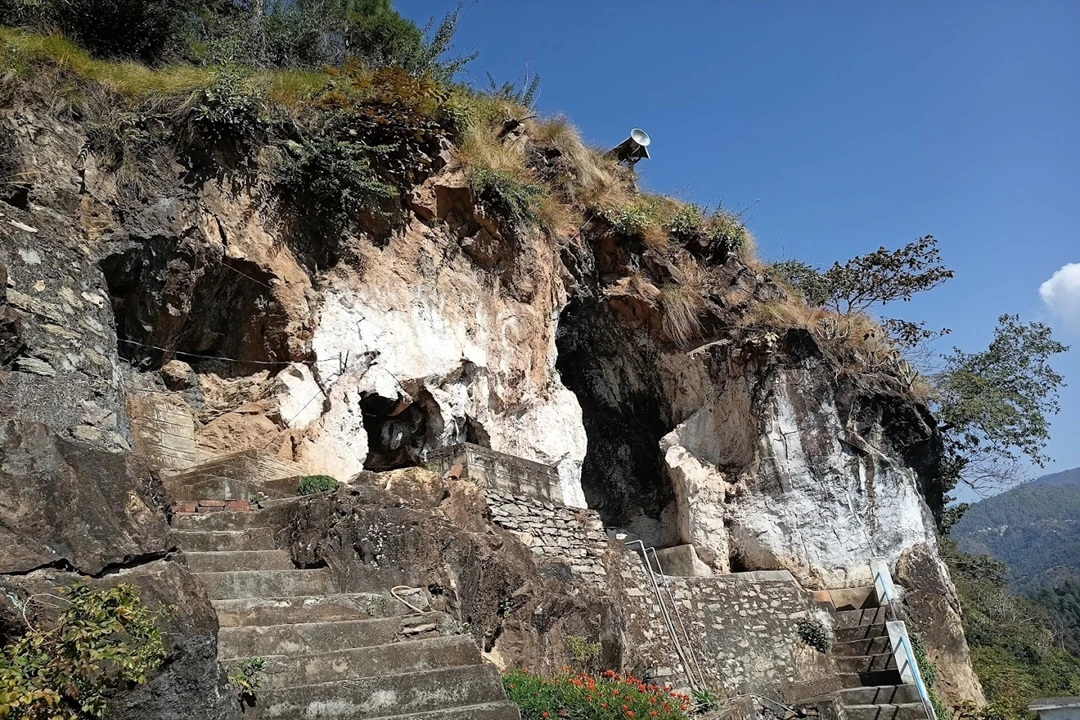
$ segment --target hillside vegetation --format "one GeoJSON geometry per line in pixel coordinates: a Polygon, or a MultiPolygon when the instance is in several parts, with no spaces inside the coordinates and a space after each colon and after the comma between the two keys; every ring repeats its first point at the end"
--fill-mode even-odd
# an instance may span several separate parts
{"type": "Polygon", "coordinates": [[[1009,585],[1019,592],[1035,592],[1071,577],[1080,577],[1080,469],[1044,477],[973,504],[951,532],[961,550],[969,553],[989,555],[1007,564],[1009,585]]]}

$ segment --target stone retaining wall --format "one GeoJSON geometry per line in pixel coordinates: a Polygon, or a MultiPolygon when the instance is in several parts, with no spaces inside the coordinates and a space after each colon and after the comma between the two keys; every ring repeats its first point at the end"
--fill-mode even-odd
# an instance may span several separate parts
{"type": "Polygon", "coordinates": [[[516,533],[520,541],[531,549],[534,555],[563,561],[576,573],[587,580],[603,585],[606,573],[604,557],[608,547],[608,540],[599,515],[593,511],[570,508],[550,502],[511,494],[488,488],[484,491],[494,524],[516,533]]]}
{"type": "Polygon", "coordinates": [[[481,488],[517,497],[527,497],[549,503],[565,504],[558,472],[554,467],[498,452],[470,443],[465,443],[431,452],[424,463],[427,468],[444,475],[456,470],[455,476],[472,481],[481,488]]]}

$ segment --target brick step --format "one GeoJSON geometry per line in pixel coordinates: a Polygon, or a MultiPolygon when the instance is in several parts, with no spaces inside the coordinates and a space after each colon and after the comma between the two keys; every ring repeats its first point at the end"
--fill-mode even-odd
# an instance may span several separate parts
{"type": "Polygon", "coordinates": [[[185,552],[216,552],[262,550],[270,550],[275,548],[274,531],[269,527],[257,527],[244,530],[172,530],[171,535],[172,541],[185,552]]]}
{"type": "Polygon", "coordinates": [[[335,587],[330,575],[325,569],[309,570],[294,570],[213,572],[197,573],[197,576],[206,588],[210,599],[222,599],[278,597],[333,594],[335,587]]]}
{"type": "Polygon", "coordinates": [[[278,655],[315,655],[349,649],[370,647],[452,633],[457,625],[443,613],[429,613],[420,615],[334,622],[302,623],[266,626],[222,627],[218,633],[218,659],[229,659],[278,655]]]}
{"type": "Polygon", "coordinates": [[[193,552],[184,552],[187,563],[193,572],[199,573],[210,572],[296,570],[289,554],[282,550],[246,550],[244,551],[193,552]]]}
{"type": "Polygon", "coordinates": [[[896,669],[895,655],[891,652],[862,656],[856,656],[836,657],[837,669],[842,673],[846,672],[863,673],[896,669]]]}
{"type": "Polygon", "coordinates": [[[845,610],[835,611],[836,628],[850,628],[880,624],[883,624],[889,620],[888,613],[888,609],[884,607],[873,607],[861,609],[845,610]]]}
{"type": "Polygon", "coordinates": [[[383,716],[375,720],[520,720],[520,713],[516,705],[506,702],[477,705],[403,715],[383,716]]]}
{"type": "MultiPolygon", "coordinates": [[[[463,667],[278,689],[258,690],[255,705],[244,713],[250,718],[273,718],[277,720],[364,720],[412,714],[423,717],[427,714],[456,708],[463,711],[466,707],[505,702],[505,695],[496,669],[488,664],[463,667]]],[[[431,719],[455,716],[430,714],[431,719]]],[[[463,717],[476,718],[476,714],[463,717]]]]}
{"type": "Polygon", "coordinates": [[[177,530],[224,531],[234,531],[262,527],[269,527],[269,516],[258,511],[240,512],[223,511],[207,513],[174,515],[172,519],[172,527],[177,530]]]}
{"type": "Polygon", "coordinates": [[[400,642],[376,646],[343,650],[312,655],[265,656],[268,688],[285,688],[375,677],[406,674],[446,668],[481,664],[482,660],[476,643],[469,636],[455,635],[400,642]]]}
{"type": "Polygon", "coordinates": [[[413,612],[403,604],[386,595],[370,593],[309,595],[287,597],[245,598],[212,601],[221,627],[284,625],[296,623],[330,622],[399,616],[413,612]]]}
{"type": "Polygon", "coordinates": [[[926,711],[921,703],[911,703],[896,705],[854,705],[844,707],[849,720],[927,720],[926,711]]]}
{"type": "Polygon", "coordinates": [[[866,672],[844,672],[838,673],[843,688],[852,688],[871,687],[904,684],[899,671],[895,669],[866,672]]]}
{"type": "Polygon", "coordinates": [[[871,625],[850,627],[838,627],[834,629],[834,633],[836,641],[842,643],[888,636],[886,625],[883,623],[871,625]]]}
{"type": "Polygon", "coordinates": [[[856,705],[901,704],[919,703],[920,699],[917,687],[912,684],[894,685],[848,688],[840,691],[845,704],[856,705]]]}
{"type": "Polygon", "coordinates": [[[837,642],[833,644],[833,652],[836,657],[873,655],[892,651],[891,641],[887,635],[845,642],[837,642]]]}

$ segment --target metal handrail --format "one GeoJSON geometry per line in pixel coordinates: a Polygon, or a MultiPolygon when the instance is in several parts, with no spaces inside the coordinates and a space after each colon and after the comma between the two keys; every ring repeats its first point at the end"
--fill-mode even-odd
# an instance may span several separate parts
{"type": "Polygon", "coordinates": [[[635,544],[640,545],[642,552],[642,558],[661,609],[663,618],[692,690],[699,689],[693,676],[692,669],[688,661],[668,611],[647,554],[647,549],[642,540],[638,539],[624,542],[628,546],[635,544]]]}
{"type": "MultiPolygon", "coordinates": [[[[929,720],[937,720],[936,714],[921,676],[921,672],[909,643],[905,637],[901,635],[899,642],[905,656],[905,662],[910,669],[925,712],[929,720]]],[[[875,590],[880,582],[881,595],[885,600],[888,613],[894,622],[899,622],[893,603],[893,599],[888,592],[882,573],[875,573],[875,590]]],[[[903,668],[898,668],[902,678],[903,668]]]]}
{"type": "Polygon", "coordinates": [[[701,669],[701,666],[696,656],[693,644],[678,607],[678,603],[671,589],[671,582],[670,577],[665,572],[655,547],[648,548],[652,553],[653,559],[656,564],[656,568],[659,572],[664,586],[671,601],[671,605],[675,613],[675,617],[682,630],[686,645],[689,650],[689,656],[693,663],[696,670],[698,680],[702,688],[706,688],[707,684],[701,669]]]}

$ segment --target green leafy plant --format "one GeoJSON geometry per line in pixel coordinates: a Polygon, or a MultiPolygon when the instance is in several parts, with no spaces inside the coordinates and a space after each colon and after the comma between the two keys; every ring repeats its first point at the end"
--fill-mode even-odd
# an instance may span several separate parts
{"type": "Polygon", "coordinates": [[[656,222],[656,209],[654,205],[646,200],[636,200],[613,212],[605,215],[614,230],[621,235],[632,237],[639,237],[656,222]]]}
{"type": "Polygon", "coordinates": [[[686,720],[691,707],[691,698],[628,676],[623,676],[609,670],[596,677],[585,673],[575,674],[565,667],[563,673],[552,677],[545,677],[519,669],[510,671],[502,677],[508,698],[520,709],[522,720],[554,720],[561,717],[578,718],[582,720],[625,720],[629,718],[640,718],[652,720],[686,720]]]}
{"type": "Polygon", "coordinates": [[[666,224],[666,228],[670,234],[682,241],[696,240],[700,237],[707,219],[699,206],[692,204],[687,204],[678,209],[666,224]]]}
{"type": "Polygon", "coordinates": [[[822,622],[816,619],[802,619],[797,623],[796,630],[798,635],[803,642],[822,653],[827,653],[831,645],[831,640],[828,630],[822,622]]]}
{"type": "Polygon", "coordinates": [[[737,254],[750,243],[750,233],[736,215],[723,209],[718,209],[710,219],[705,232],[711,243],[720,244],[729,252],[737,254]]]}
{"type": "Polygon", "coordinates": [[[279,185],[295,199],[312,201],[315,206],[306,208],[309,215],[337,218],[351,217],[359,212],[376,209],[380,201],[396,196],[397,190],[379,180],[372,169],[369,156],[378,150],[362,143],[341,141],[323,136],[293,148],[279,175],[279,185]]]}
{"type": "Polygon", "coordinates": [[[337,480],[331,476],[323,475],[309,475],[302,479],[298,488],[298,494],[302,496],[331,491],[335,490],[338,485],[337,480]]]}
{"type": "Polygon", "coordinates": [[[721,698],[709,689],[701,689],[699,690],[693,690],[691,694],[694,710],[696,714],[701,714],[713,711],[719,708],[721,702],[721,698]]]}
{"type": "Polygon", "coordinates": [[[508,172],[478,168],[471,173],[470,186],[481,202],[491,208],[501,219],[518,227],[535,227],[539,222],[538,208],[540,199],[547,193],[542,185],[521,181],[508,172]]]}
{"type": "Polygon", "coordinates": [[[511,81],[507,81],[499,85],[489,71],[487,77],[489,83],[488,94],[495,98],[505,100],[525,108],[532,108],[539,94],[540,78],[539,74],[531,74],[527,71],[521,86],[511,81]]]}
{"type": "Polygon", "coordinates": [[[61,601],[66,606],[48,627],[32,627],[26,634],[5,648],[0,656],[0,717],[16,720],[81,720],[104,717],[107,709],[107,699],[114,691],[146,683],[149,674],[166,658],[162,631],[157,623],[161,614],[144,607],[134,586],[123,583],[107,589],[97,589],[81,584],[56,591],[58,595],[48,597],[61,601]]]}
{"type": "Polygon", "coordinates": [[[216,140],[231,139],[249,142],[266,129],[268,124],[264,116],[266,109],[265,92],[255,87],[250,75],[236,68],[226,68],[217,73],[213,83],[202,92],[198,101],[192,110],[192,119],[197,126],[200,134],[216,140]]]}
{"type": "Polygon", "coordinates": [[[261,656],[242,660],[234,664],[227,672],[227,680],[234,689],[242,703],[253,703],[256,698],[256,692],[265,682],[265,671],[266,661],[261,656]]]}
{"type": "Polygon", "coordinates": [[[571,666],[575,669],[582,672],[596,672],[599,668],[601,646],[600,642],[591,642],[586,637],[577,635],[568,635],[565,639],[566,648],[571,660],[571,666]]]}

